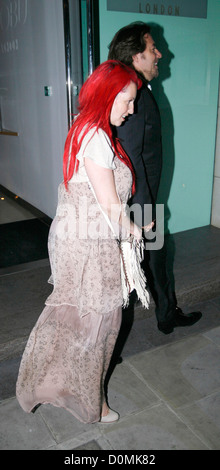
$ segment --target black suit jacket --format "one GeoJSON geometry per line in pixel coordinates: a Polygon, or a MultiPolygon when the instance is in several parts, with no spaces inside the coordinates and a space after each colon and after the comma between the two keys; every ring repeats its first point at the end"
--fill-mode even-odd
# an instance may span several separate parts
{"type": "MultiPolygon", "coordinates": [[[[134,114],[130,116],[122,126],[118,127],[116,131],[122,145],[129,157],[133,165],[136,178],[136,190],[134,195],[128,205],[136,204],[140,204],[142,211],[142,218],[140,221],[140,216],[134,217],[134,221],[140,226],[146,224],[143,217],[145,204],[152,204],[153,212],[153,220],[155,217],[155,208],[161,173],[162,161],[161,126],[160,113],[156,102],[151,91],[141,76],[143,84],[142,88],[138,90],[137,97],[135,101],[134,114]]],[[[147,223],[151,222],[148,218],[147,223]]]]}

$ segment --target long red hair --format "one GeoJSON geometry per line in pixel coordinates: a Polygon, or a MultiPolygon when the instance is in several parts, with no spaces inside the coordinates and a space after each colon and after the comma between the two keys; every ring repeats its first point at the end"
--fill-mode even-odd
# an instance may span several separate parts
{"type": "Polygon", "coordinates": [[[138,90],[141,87],[142,83],[134,70],[120,62],[115,60],[108,60],[97,67],[84,84],[81,89],[79,95],[79,104],[78,108],[79,112],[73,124],[68,133],[65,144],[63,159],[63,169],[64,181],[66,188],[68,182],[77,171],[79,163],[76,157],[85,135],[90,129],[94,128],[94,132],[100,128],[107,134],[111,142],[114,151],[118,158],[122,161],[131,169],[133,176],[133,183],[132,190],[134,193],[134,173],[132,165],[118,138],[114,136],[112,127],[110,121],[110,115],[113,103],[118,93],[132,82],[136,84],[138,90]]]}

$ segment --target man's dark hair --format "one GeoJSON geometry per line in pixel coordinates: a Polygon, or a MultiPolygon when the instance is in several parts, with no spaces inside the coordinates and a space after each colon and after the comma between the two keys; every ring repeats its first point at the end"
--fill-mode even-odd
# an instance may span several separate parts
{"type": "Polygon", "coordinates": [[[132,57],[136,54],[144,51],[146,47],[146,41],[144,35],[150,33],[150,29],[149,25],[143,22],[134,22],[122,28],[116,33],[109,46],[109,50],[108,59],[118,60],[124,63],[129,66],[132,66],[133,59],[132,57]]]}

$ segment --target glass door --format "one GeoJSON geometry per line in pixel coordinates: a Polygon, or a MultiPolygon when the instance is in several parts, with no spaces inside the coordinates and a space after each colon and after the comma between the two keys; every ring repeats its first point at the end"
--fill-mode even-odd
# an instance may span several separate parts
{"type": "Polygon", "coordinates": [[[78,96],[81,86],[88,76],[92,73],[94,69],[99,63],[99,4],[98,0],[63,0],[64,27],[65,45],[66,75],[68,114],[68,125],[70,127],[74,117],[77,113],[78,96]]]}

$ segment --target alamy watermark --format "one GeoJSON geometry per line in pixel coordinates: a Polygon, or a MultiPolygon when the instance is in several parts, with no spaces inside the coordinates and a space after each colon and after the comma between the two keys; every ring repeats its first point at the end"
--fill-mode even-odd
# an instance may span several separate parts
{"type": "Polygon", "coordinates": [[[161,249],[164,243],[164,204],[156,204],[154,215],[151,204],[144,205],[144,215],[140,204],[133,204],[133,206],[113,204],[110,211],[101,210],[97,203],[92,204],[85,195],[79,198],[77,206],[69,203],[59,204],[56,215],[56,236],[64,241],[69,237],[81,240],[95,240],[99,239],[106,240],[110,238],[123,239],[128,237],[132,223],[130,219],[134,220],[139,227],[148,226],[155,218],[156,222],[150,231],[144,231],[145,239],[145,248],[148,250],[157,250],[161,249]]]}

